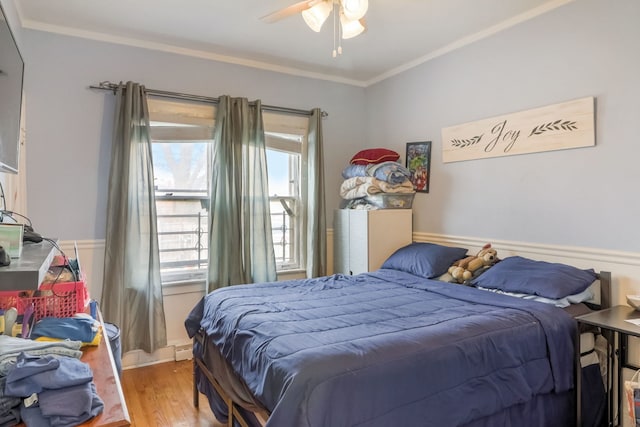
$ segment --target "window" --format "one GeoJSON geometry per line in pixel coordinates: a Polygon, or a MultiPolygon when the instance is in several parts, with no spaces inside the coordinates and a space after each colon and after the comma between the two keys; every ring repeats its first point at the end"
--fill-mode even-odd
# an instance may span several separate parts
{"type": "MultiPolygon", "coordinates": [[[[156,194],[157,219],[162,281],[166,284],[200,281],[206,279],[208,232],[208,147],[214,126],[215,106],[185,101],[169,101],[150,98],[149,105],[156,194]]],[[[306,140],[308,117],[263,112],[266,139],[271,218],[275,256],[278,271],[300,270],[304,264],[301,256],[303,215],[300,192],[300,183],[303,146],[306,140]]]]}
{"type": "Polygon", "coordinates": [[[278,270],[299,269],[301,264],[299,253],[301,232],[299,232],[301,225],[300,172],[300,162],[302,137],[282,134],[267,133],[266,137],[267,147],[267,166],[269,178],[269,185],[271,220],[273,233],[274,252],[278,270]]]}

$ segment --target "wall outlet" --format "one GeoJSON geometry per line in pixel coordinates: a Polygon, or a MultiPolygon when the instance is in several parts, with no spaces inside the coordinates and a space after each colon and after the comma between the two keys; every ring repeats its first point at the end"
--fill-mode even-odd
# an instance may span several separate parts
{"type": "Polygon", "coordinates": [[[173,348],[175,348],[175,359],[176,361],[180,361],[189,360],[193,358],[192,348],[192,344],[187,344],[185,345],[177,345],[173,348]]]}

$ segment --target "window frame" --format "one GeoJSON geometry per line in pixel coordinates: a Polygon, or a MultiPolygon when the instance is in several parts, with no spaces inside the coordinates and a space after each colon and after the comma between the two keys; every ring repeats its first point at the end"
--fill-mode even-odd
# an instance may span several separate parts
{"type": "MultiPolygon", "coordinates": [[[[305,263],[303,256],[303,229],[305,212],[301,195],[303,157],[306,153],[308,125],[308,116],[287,113],[262,111],[265,134],[266,150],[273,150],[289,154],[290,181],[294,181],[297,187],[292,195],[282,196],[270,195],[269,199],[271,203],[278,202],[280,198],[293,203],[295,215],[291,218],[290,235],[291,249],[290,258],[294,258],[294,262],[277,262],[277,274],[295,273],[303,270],[305,263]]],[[[216,106],[195,101],[179,100],[168,100],[156,97],[149,97],[149,109],[151,124],[151,143],[211,142],[215,121],[216,106]]],[[[206,282],[206,260],[205,267],[193,271],[160,273],[163,286],[171,286],[194,283],[206,282]]],[[[208,196],[191,198],[184,195],[160,195],[156,194],[156,201],[175,200],[208,200],[208,196]]],[[[208,233],[208,223],[203,234],[208,233]]],[[[274,251],[276,251],[276,244],[274,240],[274,251]]],[[[169,194],[172,189],[166,189],[169,194]]],[[[175,193],[182,193],[176,189],[175,193]]],[[[207,182],[207,194],[209,182],[207,182]]]]}

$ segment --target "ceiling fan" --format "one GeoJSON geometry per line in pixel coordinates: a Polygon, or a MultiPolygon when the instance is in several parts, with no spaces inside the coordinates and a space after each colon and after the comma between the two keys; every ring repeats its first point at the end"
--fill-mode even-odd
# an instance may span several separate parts
{"type": "Polygon", "coordinates": [[[364,17],[368,8],[368,0],[305,0],[291,5],[261,18],[262,22],[272,23],[293,15],[300,13],[308,26],[315,32],[320,32],[322,26],[333,10],[334,13],[334,22],[336,30],[334,34],[334,47],[333,56],[336,57],[336,53],[341,54],[342,49],[340,44],[336,50],[335,45],[336,38],[349,39],[357,36],[366,30],[366,24],[364,17]],[[339,19],[340,24],[336,25],[339,19]]]}

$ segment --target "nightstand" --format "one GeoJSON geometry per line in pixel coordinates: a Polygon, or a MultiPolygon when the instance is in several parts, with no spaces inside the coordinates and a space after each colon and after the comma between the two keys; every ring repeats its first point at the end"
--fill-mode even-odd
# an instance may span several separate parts
{"type": "MultiPolygon", "coordinates": [[[[620,424],[622,413],[621,399],[624,394],[623,389],[623,368],[638,369],[638,367],[632,365],[627,361],[628,336],[640,337],[640,327],[627,320],[636,319],[640,322],[640,312],[635,310],[631,307],[619,305],[614,307],[577,317],[578,327],[582,324],[595,326],[600,328],[604,336],[610,336],[609,343],[612,353],[607,352],[607,376],[608,384],[617,384],[617,412],[619,416],[617,421],[615,415],[613,401],[614,397],[611,388],[607,386],[607,394],[608,398],[607,411],[608,426],[615,426],[620,424]],[[617,358],[615,382],[608,381],[614,377],[610,367],[611,355],[617,358]]],[[[576,375],[576,425],[581,426],[581,409],[580,405],[581,389],[580,375],[576,375]]],[[[576,354],[576,372],[580,372],[580,355],[576,354]]],[[[578,333],[577,349],[580,349],[580,334],[578,333]]]]}

